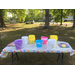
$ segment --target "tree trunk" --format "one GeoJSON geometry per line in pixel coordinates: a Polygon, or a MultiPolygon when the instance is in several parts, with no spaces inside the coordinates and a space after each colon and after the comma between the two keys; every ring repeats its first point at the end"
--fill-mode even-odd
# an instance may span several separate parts
{"type": "Polygon", "coordinates": [[[2,14],[1,17],[1,25],[2,27],[6,27],[4,23],[4,20],[2,14]]]}
{"type": "Polygon", "coordinates": [[[1,16],[0,18],[0,28],[1,26],[1,16]]]}
{"type": "Polygon", "coordinates": [[[49,23],[49,9],[45,9],[46,14],[45,15],[45,24],[44,28],[50,28],[49,23]]]}
{"type": "Polygon", "coordinates": [[[42,11],[42,19],[45,20],[43,19],[44,15],[44,9],[42,9],[43,13],[42,11]]]}
{"type": "Polygon", "coordinates": [[[62,25],[62,19],[63,13],[63,9],[61,9],[61,21],[60,25],[62,25]]]}
{"type": "Polygon", "coordinates": [[[73,18],[74,18],[73,22],[73,26],[71,27],[75,27],[75,10],[74,8],[74,13],[73,18]]]}
{"type": "Polygon", "coordinates": [[[2,13],[2,9],[0,9],[0,27],[6,27],[4,23],[4,21],[2,13]]]}

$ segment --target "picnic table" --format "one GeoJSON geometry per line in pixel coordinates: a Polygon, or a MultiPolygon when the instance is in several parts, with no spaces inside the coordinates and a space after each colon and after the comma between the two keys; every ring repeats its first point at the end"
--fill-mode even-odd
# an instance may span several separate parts
{"type": "Polygon", "coordinates": [[[18,50],[16,50],[14,42],[11,43],[11,45],[9,44],[4,48],[3,48],[1,53],[0,54],[1,59],[2,58],[6,58],[8,54],[8,53],[12,53],[12,60],[11,64],[13,64],[14,58],[14,52],[19,61],[18,53],[57,53],[58,54],[57,61],[59,58],[61,53],[62,55],[61,54],[62,60],[62,65],[63,63],[63,59],[64,53],[70,53],[70,57],[71,56],[75,53],[75,49],[74,51],[68,42],[61,41],[57,41],[56,47],[52,49],[50,48],[48,44],[43,44],[42,48],[41,46],[40,48],[36,47],[36,43],[32,45],[30,44],[28,44],[22,47],[22,49],[18,50]],[[66,47],[62,47],[62,44],[66,45],[66,47]]]}

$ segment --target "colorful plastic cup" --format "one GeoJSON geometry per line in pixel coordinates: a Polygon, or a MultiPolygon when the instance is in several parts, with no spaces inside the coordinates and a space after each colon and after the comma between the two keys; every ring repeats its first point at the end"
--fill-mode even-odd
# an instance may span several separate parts
{"type": "Polygon", "coordinates": [[[43,41],[44,40],[36,40],[36,46],[38,47],[42,47],[43,41]]]}
{"type": "Polygon", "coordinates": [[[23,45],[28,44],[28,36],[22,36],[21,38],[23,42],[23,45]]]}
{"type": "Polygon", "coordinates": [[[41,40],[43,40],[43,44],[47,44],[48,37],[43,36],[42,35],[41,40]]]}
{"type": "Polygon", "coordinates": [[[48,48],[52,49],[56,47],[56,40],[54,39],[48,39],[48,48]]]}
{"type": "Polygon", "coordinates": [[[29,42],[29,44],[35,44],[35,35],[30,35],[28,36],[29,42]]]}
{"type": "Polygon", "coordinates": [[[15,40],[14,42],[16,49],[17,50],[18,50],[22,49],[22,45],[23,41],[20,39],[15,40]]]}
{"type": "Polygon", "coordinates": [[[50,35],[50,39],[55,39],[57,41],[58,40],[58,36],[56,35],[50,35]]]}

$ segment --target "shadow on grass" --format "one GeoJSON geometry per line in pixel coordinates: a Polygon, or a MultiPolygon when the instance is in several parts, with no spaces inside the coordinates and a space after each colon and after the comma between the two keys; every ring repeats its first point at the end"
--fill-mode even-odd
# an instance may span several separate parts
{"type": "MultiPolygon", "coordinates": [[[[3,33],[8,35],[6,36],[8,37],[2,38],[4,39],[8,39],[12,41],[14,39],[21,38],[21,36],[23,36],[33,34],[35,35],[37,39],[40,39],[41,36],[47,36],[49,38],[50,35],[58,35],[59,39],[59,40],[63,41],[61,40],[66,41],[67,38],[68,40],[70,36],[71,37],[71,36],[75,37],[75,35],[73,35],[75,30],[75,29],[71,28],[60,27],[54,26],[56,27],[52,26],[51,27],[50,29],[43,29],[41,25],[40,27],[28,28],[26,28],[18,30],[6,32],[3,33]]],[[[14,29],[19,28],[21,27],[12,27],[14,29]]],[[[71,40],[71,38],[70,39],[71,40]]]]}
{"type": "MultiPolygon", "coordinates": [[[[3,32],[4,36],[5,34],[8,36],[3,37],[2,40],[3,48],[9,44],[9,43],[15,41],[13,40],[19,39],[23,36],[27,36],[31,34],[34,34],[36,37],[36,39],[40,39],[42,35],[43,36],[48,36],[46,37],[50,38],[50,35],[58,35],[58,39],[61,41],[64,41],[69,42],[72,47],[75,48],[75,42],[74,44],[75,37],[74,33],[75,29],[71,28],[60,27],[56,26],[51,26],[51,28],[49,29],[45,29],[41,26],[37,27],[31,28],[26,28],[18,30],[6,32],[3,32]]],[[[14,65],[61,65],[62,64],[60,60],[58,61],[56,61],[57,57],[57,54],[53,53],[19,53],[19,56],[20,60],[19,61],[15,60],[14,65]]],[[[74,61],[75,56],[71,57],[70,56],[69,54],[65,53],[64,56],[64,64],[68,65],[75,64],[75,59],[74,61]]],[[[11,52],[5,59],[1,58],[0,59],[0,64],[2,65],[6,64],[4,65],[10,65],[11,63],[11,52]]],[[[15,28],[17,28],[16,26],[15,28]]]]}

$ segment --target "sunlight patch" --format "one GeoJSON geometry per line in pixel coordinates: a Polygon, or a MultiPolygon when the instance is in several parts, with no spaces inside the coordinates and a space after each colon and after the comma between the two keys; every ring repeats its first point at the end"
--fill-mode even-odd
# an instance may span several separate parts
{"type": "Polygon", "coordinates": [[[75,37],[70,37],[68,38],[75,39],[75,37]]]}

